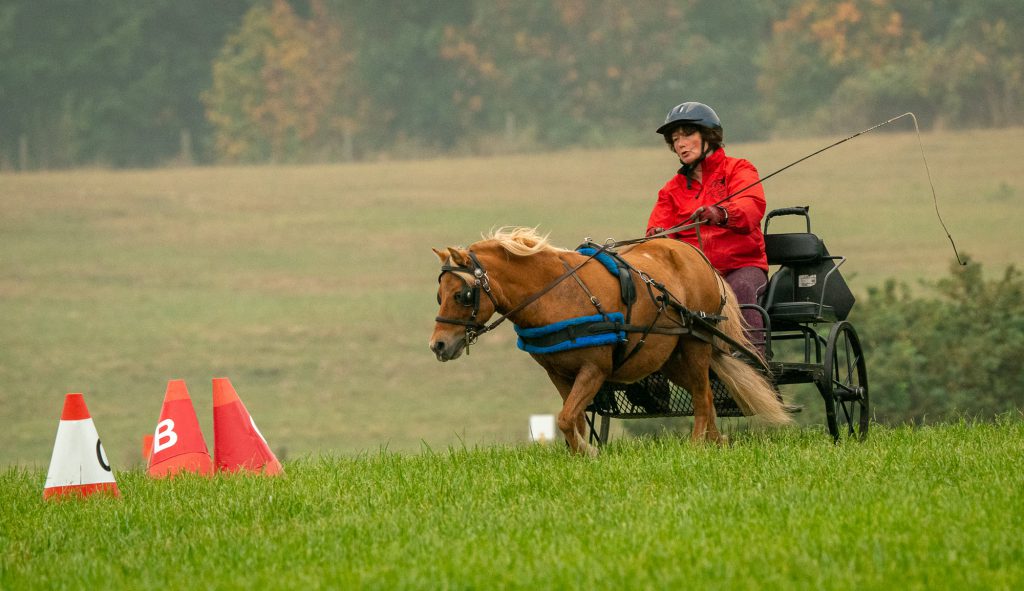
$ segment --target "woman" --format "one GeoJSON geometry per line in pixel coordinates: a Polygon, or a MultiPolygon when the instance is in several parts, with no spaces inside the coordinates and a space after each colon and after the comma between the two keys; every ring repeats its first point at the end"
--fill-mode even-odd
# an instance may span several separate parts
{"type": "MultiPolygon", "coordinates": [[[[648,221],[647,236],[653,235],[682,224],[700,222],[700,241],[694,228],[673,233],[669,236],[700,247],[713,265],[731,286],[740,304],[754,304],[767,284],[767,263],[761,224],[767,206],[757,170],[749,161],[727,156],[724,151],[723,130],[719,117],[709,106],[696,102],[685,102],[671,109],[658,131],[683,165],[658,193],[658,198],[648,221]]],[[[756,310],[744,310],[744,317],[751,328],[751,339],[762,348],[763,337],[756,331],[763,328],[763,319],[756,310]]]]}

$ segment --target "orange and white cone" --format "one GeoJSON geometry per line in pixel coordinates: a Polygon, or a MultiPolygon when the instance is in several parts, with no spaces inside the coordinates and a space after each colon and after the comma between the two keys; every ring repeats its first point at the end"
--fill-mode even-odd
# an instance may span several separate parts
{"type": "Polygon", "coordinates": [[[185,382],[181,380],[169,380],[160,416],[152,441],[152,446],[148,461],[148,472],[150,476],[157,477],[172,476],[181,471],[194,472],[203,475],[213,474],[213,465],[190,397],[185,382]]]}
{"type": "Polygon", "coordinates": [[[95,493],[106,493],[117,497],[120,493],[94,424],[81,393],[70,393],[66,395],[43,493],[44,499],[74,496],[85,497],[95,493]]]}
{"type": "Polygon", "coordinates": [[[282,466],[273,453],[228,379],[216,377],[213,381],[213,413],[215,448],[214,453],[215,464],[218,470],[232,471],[243,470],[262,473],[266,475],[275,475],[282,472],[282,466]]]}

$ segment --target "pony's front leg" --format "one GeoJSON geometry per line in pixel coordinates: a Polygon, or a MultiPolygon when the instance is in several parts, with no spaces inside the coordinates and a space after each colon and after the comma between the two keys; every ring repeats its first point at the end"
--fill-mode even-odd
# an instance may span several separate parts
{"type": "Polygon", "coordinates": [[[557,423],[564,436],[567,443],[572,451],[579,454],[585,454],[593,457],[598,454],[598,449],[587,442],[584,411],[593,399],[606,377],[606,373],[594,366],[589,364],[583,366],[572,381],[563,378],[554,374],[548,374],[563,398],[563,407],[557,418],[557,423]]]}

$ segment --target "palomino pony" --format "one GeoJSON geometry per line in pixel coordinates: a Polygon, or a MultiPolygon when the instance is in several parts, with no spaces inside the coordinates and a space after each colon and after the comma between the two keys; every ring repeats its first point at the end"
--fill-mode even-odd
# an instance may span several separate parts
{"type": "Polygon", "coordinates": [[[587,442],[584,412],[606,380],[630,384],[658,370],[692,395],[694,418],[691,440],[721,443],[724,439],[717,428],[709,370],[714,371],[744,412],[776,425],[791,421],[768,381],[748,363],[731,354],[733,349],[721,335],[748,351],[753,349],[743,330],[742,317],[734,295],[700,251],[689,245],[669,238],[642,242],[618,252],[636,283],[639,296],[626,306],[619,280],[597,260],[575,251],[556,248],[530,228],[503,228],[466,248],[450,247],[443,251],[434,250],[442,262],[438,296],[440,309],[429,347],[441,362],[456,359],[477,337],[507,317],[516,324],[517,330],[571,323],[573,319],[596,315],[606,319],[616,312],[624,313],[626,327],[618,343],[530,354],[545,370],[564,401],[556,422],[573,452],[596,455],[597,449],[587,442]],[[720,336],[701,329],[694,316],[716,323],[720,336]],[[495,323],[485,324],[495,313],[501,315],[495,323]]]}

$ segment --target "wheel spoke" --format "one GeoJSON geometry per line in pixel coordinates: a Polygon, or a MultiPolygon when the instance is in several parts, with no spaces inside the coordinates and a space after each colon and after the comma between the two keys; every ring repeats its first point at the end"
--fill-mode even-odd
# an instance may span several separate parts
{"type": "Polygon", "coordinates": [[[844,340],[844,356],[847,362],[847,375],[852,377],[854,370],[853,359],[855,356],[851,354],[852,345],[850,341],[849,333],[845,333],[844,340]]]}
{"type": "Polygon", "coordinates": [[[852,416],[849,408],[846,402],[840,402],[840,405],[843,411],[844,417],[846,421],[848,428],[849,433],[852,434],[854,433],[852,416]]]}

